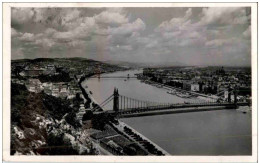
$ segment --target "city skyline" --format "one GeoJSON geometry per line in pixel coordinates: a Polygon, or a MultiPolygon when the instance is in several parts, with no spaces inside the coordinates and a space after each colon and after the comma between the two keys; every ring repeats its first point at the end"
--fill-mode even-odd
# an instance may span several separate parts
{"type": "Polygon", "coordinates": [[[12,8],[11,15],[11,32],[12,36],[11,47],[12,59],[35,58],[47,58],[80,57],[103,61],[121,61],[138,63],[180,63],[185,65],[242,66],[251,66],[251,13],[250,8],[189,8],[182,7],[178,8],[12,8]]]}

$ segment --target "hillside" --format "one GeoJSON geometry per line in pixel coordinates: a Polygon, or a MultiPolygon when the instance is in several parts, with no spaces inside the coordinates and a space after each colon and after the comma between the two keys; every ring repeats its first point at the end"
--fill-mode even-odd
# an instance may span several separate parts
{"type": "Polygon", "coordinates": [[[81,126],[75,118],[75,113],[78,108],[72,107],[72,101],[62,99],[47,95],[43,92],[39,93],[33,93],[27,91],[25,86],[12,83],[11,88],[11,155],[18,155],[22,154],[25,155],[33,155],[37,154],[44,155],[55,155],[57,154],[64,155],[93,154],[94,150],[91,150],[91,144],[89,144],[89,148],[85,147],[78,143],[74,138],[81,134],[79,130],[81,126]]]}

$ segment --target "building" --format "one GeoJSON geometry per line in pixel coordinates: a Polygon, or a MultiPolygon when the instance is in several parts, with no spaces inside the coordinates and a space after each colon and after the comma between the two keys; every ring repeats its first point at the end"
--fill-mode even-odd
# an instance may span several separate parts
{"type": "Polygon", "coordinates": [[[171,80],[171,79],[167,77],[163,77],[162,80],[163,85],[164,84],[170,82],[171,80]]]}
{"type": "Polygon", "coordinates": [[[198,92],[200,91],[200,87],[198,83],[192,83],[191,86],[191,91],[198,92]]]}
{"type": "Polygon", "coordinates": [[[44,90],[43,90],[45,94],[50,95],[52,95],[52,90],[48,88],[44,88],[44,90]]]}
{"type": "Polygon", "coordinates": [[[11,82],[14,83],[22,85],[26,84],[25,83],[25,81],[24,80],[20,80],[15,78],[11,78],[11,82]]]}
{"type": "Polygon", "coordinates": [[[56,69],[55,65],[47,65],[45,68],[45,70],[43,72],[44,75],[54,75],[56,73],[56,69]]]}
{"type": "Polygon", "coordinates": [[[60,90],[61,94],[63,92],[67,93],[68,89],[68,85],[67,84],[63,84],[62,86],[61,84],[60,90]]]}
{"type": "Polygon", "coordinates": [[[183,84],[183,89],[189,91],[199,92],[200,90],[200,85],[198,83],[189,81],[184,81],[183,84]]]}
{"type": "Polygon", "coordinates": [[[185,90],[190,91],[191,89],[191,82],[189,81],[183,81],[183,86],[181,87],[185,90]]]}
{"type": "Polygon", "coordinates": [[[42,83],[41,83],[39,79],[29,79],[28,82],[27,80],[25,85],[28,90],[28,91],[38,93],[42,91],[43,89],[42,83]]]}
{"type": "Polygon", "coordinates": [[[60,90],[59,85],[54,84],[52,88],[52,94],[50,95],[57,97],[59,97],[59,94],[60,90]]]}
{"type": "Polygon", "coordinates": [[[55,65],[48,65],[47,64],[46,69],[50,71],[55,71],[56,70],[55,65]]]}
{"type": "MultiPolygon", "coordinates": [[[[84,104],[80,104],[80,106],[79,110],[76,115],[77,119],[81,122],[79,123],[82,123],[82,119],[84,114],[86,113],[86,108],[85,110],[84,104]]],[[[91,111],[89,108],[88,111],[91,111]]]]}
{"type": "Polygon", "coordinates": [[[42,85],[41,81],[38,79],[30,78],[32,79],[28,79],[29,84],[42,85]]]}
{"type": "Polygon", "coordinates": [[[44,73],[42,72],[45,70],[41,69],[27,69],[29,70],[24,70],[18,74],[24,77],[36,77],[44,73]]]}
{"type": "Polygon", "coordinates": [[[113,129],[113,128],[108,125],[106,125],[104,130],[102,131],[97,132],[91,135],[90,137],[92,138],[97,142],[98,142],[102,139],[107,137],[111,137],[119,134],[113,129]]]}
{"type": "Polygon", "coordinates": [[[71,93],[72,94],[76,95],[78,93],[82,93],[80,89],[81,88],[75,87],[70,87],[69,89],[71,93]]]}

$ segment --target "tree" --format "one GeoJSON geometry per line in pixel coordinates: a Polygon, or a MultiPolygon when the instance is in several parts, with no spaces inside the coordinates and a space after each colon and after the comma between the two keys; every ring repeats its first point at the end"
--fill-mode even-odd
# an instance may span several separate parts
{"type": "Polygon", "coordinates": [[[93,115],[92,111],[85,111],[87,112],[83,115],[82,120],[82,121],[91,120],[93,119],[93,115]]]}
{"type": "Polygon", "coordinates": [[[81,125],[79,121],[78,121],[76,117],[76,113],[74,111],[70,111],[72,112],[69,112],[65,118],[66,122],[75,128],[81,127],[81,125]]]}
{"type": "Polygon", "coordinates": [[[73,150],[72,144],[68,141],[64,141],[64,135],[63,133],[58,135],[55,135],[52,133],[48,135],[47,143],[43,148],[47,149],[41,154],[54,155],[77,155],[78,153],[78,151],[74,149],[73,150]]]}

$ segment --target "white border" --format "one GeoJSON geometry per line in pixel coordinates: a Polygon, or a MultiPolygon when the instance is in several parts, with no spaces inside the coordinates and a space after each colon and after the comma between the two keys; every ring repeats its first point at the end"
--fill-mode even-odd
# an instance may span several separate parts
{"type": "Polygon", "coordinates": [[[257,3],[3,3],[3,132],[3,160],[5,161],[44,162],[174,162],[243,162],[257,162],[257,88],[257,26],[257,3]],[[10,8],[13,7],[239,7],[251,7],[251,14],[252,42],[251,44],[252,48],[251,52],[252,64],[252,109],[252,144],[253,148],[252,152],[253,156],[133,156],[135,157],[127,156],[10,156],[10,81],[11,37],[10,8]]]}

